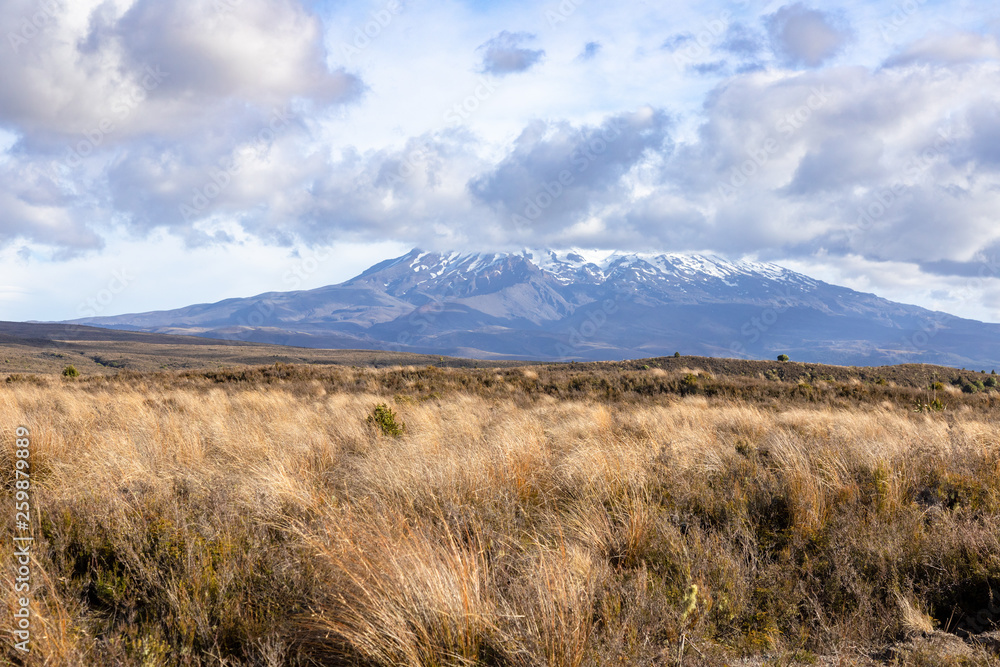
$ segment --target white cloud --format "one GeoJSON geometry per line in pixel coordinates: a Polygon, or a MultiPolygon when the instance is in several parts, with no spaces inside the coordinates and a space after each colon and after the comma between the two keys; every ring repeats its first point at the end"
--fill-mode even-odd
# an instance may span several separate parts
{"type": "Polygon", "coordinates": [[[892,67],[916,64],[947,65],[957,65],[987,60],[1000,61],[1000,47],[995,36],[966,32],[955,32],[943,34],[935,34],[924,37],[887,60],[886,65],[892,67]]]}
{"type": "Polygon", "coordinates": [[[766,19],[774,50],[785,58],[790,64],[801,64],[811,67],[817,67],[838,53],[849,39],[850,30],[832,15],[819,10],[810,9],[801,3],[795,3],[781,8],[766,19]]]}
{"type": "Polygon", "coordinates": [[[500,76],[525,71],[540,61],[545,54],[544,50],[537,50],[526,48],[522,45],[529,43],[535,39],[535,35],[527,33],[511,33],[507,31],[503,31],[480,46],[478,50],[482,52],[482,62],[481,67],[483,72],[500,76]]]}
{"type": "Polygon", "coordinates": [[[226,4],[185,0],[138,0],[127,7],[94,0],[74,1],[72,10],[52,1],[53,11],[44,28],[26,32],[21,23],[37,4],[28,0],[13,0],[0,8],[0,34],[32,36],[19,43],[0,73],[0,120],[24,131],[28,143],[64,142],[65,138],[99,130],[102,122],[114,128],[103,132],[109,142],[124,141],[146,133],[181,139],[194,127],[225,125],[231,107],[249,104],[270,108],[300,96],[324,104],[347,99],[359,92],[360,83],[348,73],[326,69],[320,21],[291,0],[242,0],[229,12],[218,9],[226,4]]]}

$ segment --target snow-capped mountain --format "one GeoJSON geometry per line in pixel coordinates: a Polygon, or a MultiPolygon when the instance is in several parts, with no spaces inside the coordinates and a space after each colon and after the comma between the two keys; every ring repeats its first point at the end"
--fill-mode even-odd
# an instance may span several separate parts
{"type": "Polygon", "coordinates": [[[345,283],[306,291],[271,293],[168,311],[84,319],[76,322],[109,327],[317,347],[391,349],[486,358],[504,357],[555,360],[587,360],[647,357],[674,353],[771,358],[783,352],[798,360],[850,364],[919,362],[1000,367],[1000,325],[979,323],[896,303],[818,281],[774,264],[727,260],[717,256],[539,250],[504,253],[413,252],[381,263],[345,283]]]}
{"type": "Polygon", "coordinates": [[[699,284],[719,280],[731,286],[736,286],[735,280],[750,278],[762,278],[805,285],[816,285],[816,281],[774,264],[742,261],[734,262],[713,256],[674,254],[608,253],[574,250],[560,252],[552,250],[525,250],[519,253],[479,254],[415,252],[393,261],[406,264],[425,281],[495,270],[509,259],[528,261],[541,271],[550,274],[563,284],[580,283],[600,284],[617,279],[630,279],[640,282],[656,281],[661,282],[699,284]]]}

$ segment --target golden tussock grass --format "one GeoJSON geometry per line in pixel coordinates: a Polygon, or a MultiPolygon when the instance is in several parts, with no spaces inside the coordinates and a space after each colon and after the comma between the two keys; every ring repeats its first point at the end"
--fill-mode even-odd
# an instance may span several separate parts
{"type": "MultiPolygon", "coordinates": [[[[16,426],[30,427],[34,544],[31,665],[487,665],[722,664],[744,655],[876,654],[917,631],[983,632],[999,621],[991,591],[1000,590],[1000,420],[981,408],[922,414],[896,404],[776,403],[681,393],[666,400],[524,397],[511,390],[511,378],[539,382],[535,368],[488,379],[489,396],[470,390],[434,395],[384,390],[371,372],[347,369],[353,390],[313,377],[271,382],[211,383],[136,377],[124,383],[49,381],[0,386],[0,468],[11,490],[16,426]],[[367,420],[379,403],[387,403],[406,427],[400,437],[387,437],[367,420]]],[[[10,568],[3,568],[3,606],[11,615],[17,604],[10,568]]],[[[0,546],[0,560],[12,563],[10,541],[0,546]]],[[[13,511],[2,519],[13,533],[13,511]]],[[[8,638],[6,656],[19,660],[8,638]]]]}

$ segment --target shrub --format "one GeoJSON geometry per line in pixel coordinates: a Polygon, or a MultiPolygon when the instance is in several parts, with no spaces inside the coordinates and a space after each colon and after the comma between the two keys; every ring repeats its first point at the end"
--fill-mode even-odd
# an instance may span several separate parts
{"type": "Polygon", "coordinates": [[[681,356],[682,355],[678,352],[675,352],[673,356],[676,358],[680,358],[681,356]]]}
{"type": "Polygon", "coordinates": [[[687,395],[698,391],[698,377],[691,373],[687,373],[680,382],[680,391],[682,395],[687,395]]]}
{"type": "Polygon", "coordinates": [[[67,365],[62,372],[63,377],[69,377],[74,378],[80,375],[79,371],[72,365],[67,365]]]}
{"type": "Polygon", "coordinates": [[[1000,383],[995,376],[991,375],[991,376],[987,378],[984,382],[984,386],[993,388],[997,387],[1000,383]]]}
{"type": "Polygon", "coordinates": [[[944,389],[944,384],[940,382],[934,382],[930,385],[930,389],[931,389],[935,391],[943,391],[944,389]]]}
{"type": "Polygon", "coordinates": [[[785,362],[789,361],[789,356],[785,354],[782,354],[777,357],[777,361],[785,362]]]}
{"type": "Polygon", "coordinates": [[[373,410],[372,414],[368,416],[367,421],[370,425],[374,426],[380,429],[383,434],[393,437],[398,437],[404,433],[405,426],[397,417],[393,410],[387,405],[383,403],[377,405],[373,410]]]}
{"type": "Polygon", "coordinates": [[[915,410],[917,412],[942,412],[946,407],[940,399],[935,398],[929,403],[923,403],[917,402],[915,410]]]}

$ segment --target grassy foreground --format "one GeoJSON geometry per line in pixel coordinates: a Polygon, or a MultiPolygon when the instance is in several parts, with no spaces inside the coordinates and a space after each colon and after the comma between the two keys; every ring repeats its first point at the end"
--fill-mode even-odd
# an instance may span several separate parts
{"type": "MultiPolygon", "coordinates": [[[[273,368],[251,372],[143,375],[72,380],[48,376],[0,384],[0,478],[12,498],[15,428],[31,428],[34,545],[31,665],[611,665],[836,664],[997,665],[1000,615],[1000,429],[995,392],[971,394],[942,389],[945,409],[924,410],[924,391],[876,384],[733,379],[657,369],[559,377],[549,385],[545,369],[418,371],[412,369],[275,372],[273,368]],[[378,406],[383,403],[404,426],[396,437],[383,425],[394,417],[378,406]]],[[[0,542],[4,656],[19,665],[8,631],[16,602],[11,542],[0,542]]],[[[7,535],[14,533],[14,510],[0,514],[7,535]]]]}

